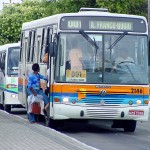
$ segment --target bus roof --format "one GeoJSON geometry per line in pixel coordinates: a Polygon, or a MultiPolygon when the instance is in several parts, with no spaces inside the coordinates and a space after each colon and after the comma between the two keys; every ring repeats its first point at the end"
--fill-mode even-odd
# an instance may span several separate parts
{"type": "Polygon", "coordinates": [[[5,49],[5,50],[11,47],[20,47],[20,42],[16,43],[9,43],[4,45],[0,45],[0,51],[5,49]]]}
{"type": "Polygon", "coordinates": [[[59,22],[62,17],[69,16],[94,16],[99,17],[97,16],[112,17],[120,17],[133,18],[137,18],[142,19],[146,21],[146,18],[143,16],[134,15],[124,14],[111,13],[107,12],[90,11],[89,11],[81,11],[77,13],[66,13],[58,14],[46,17],[41,19],[35,20],[28,22],[23,23],[22,28],[22,30],[26,30],[32,28],[36,28],[41,26],[45,26],[48,25],[49,20],[51,20],[51,23],[49,24],[59,24],[59,22]]]}

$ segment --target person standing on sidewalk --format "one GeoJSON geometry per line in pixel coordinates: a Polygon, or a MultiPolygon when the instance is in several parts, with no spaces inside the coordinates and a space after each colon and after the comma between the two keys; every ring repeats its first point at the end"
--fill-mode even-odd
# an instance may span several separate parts
{"type": "MultiPolygon", "coordinates": [[[[45,106],[43,110],[43,112],[46,116],[47,111],[46,113],[47,108],[48,110],[49,104],[48,97],[44,94],[43,90],[40,89],[40,79],[46,80],[47,82],[47,78],[40,74],[39,75],[40,68],[38,63],[36,63],[32,65],[32,67],[33,73],[29,75],[27,87],[27,90],[28,96],[32,94],[35,96],[37,96],[37,94],[42,95],[43,97],[43,99],[45,106]]],[[[31,123],[35,123],[35,116],[34,114],[29,112],[28,116],[29,118],[29,122],[31,123]]]]}

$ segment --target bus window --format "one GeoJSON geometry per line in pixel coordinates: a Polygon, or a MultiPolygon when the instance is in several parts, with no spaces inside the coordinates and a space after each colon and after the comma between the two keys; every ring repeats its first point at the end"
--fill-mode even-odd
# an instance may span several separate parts
{"type": "MultiPolygon", "coordinates": [[[[38,35],[37,40],[37,50],[36,48],[37,54],[40,54],[41,48],[41,37],[42,36],[38,35]]],[[[36,55],[37,59],[37,62],[41,61],[40,60],[40,55],[36,55]]]]}
{"type": "Polygon", "coordinates": [[[19,56],[20,49],[17,47],[12,47],[8,49],[8,74],[18,74],[18,70],[19,56]]]}
{"type": "MultiPolygon", "coordinates": [[[[28,49],[28,39],[29,38],[25,37],[25,43],[24,48],[27,49],[28,49]]],[[[24,56],[23,56],[26,61],[27,61],[27,51],[26,50],[26,55],[24,56]]]]}
{"type": "Polygon", "coordinates": [[[45,44],[44,46],[45,37],[44,39],[46,30],[43,28],[42,35],[42,41],[41,46],[40,57],[40,61],[42,64],[42,59],[44,55],[45,51],[45,44]]]}
{"type": "Polygon", "coordinates": [[[20,57],[20,63],[22,61],[23,49],[22,51],[23,46],[24,36],[24,32],[22,32],[21,35],[21,40],[20,51],[20,55],[19,59],[20,57]]]}
{"type": "Polygon", "coordinates": [[[32,36],[33,34],[32,39],[32,43],[31,47],[32,45],[31,52],[31,62],[34,62],[35,58],[34,49],[35,51],[35,39],[36,31],[34,29],[32,36]]]}
{"type": "Polygon", "coordinates": [[[1,64],[1,68],[4,72],[5,68],[5,63],[6,53],[4,52],[2,53],[1,64]]]}
{"type": "Polygon", "coordinates": [[[32,46],[31,48],[31,45],[32,35],[32,31],[29,32],[29,36],[28,39],[29,37],[28,41],[28,45],[27,58],[27,62],[31,61],[30,60],[30,55],[32,46]]]}

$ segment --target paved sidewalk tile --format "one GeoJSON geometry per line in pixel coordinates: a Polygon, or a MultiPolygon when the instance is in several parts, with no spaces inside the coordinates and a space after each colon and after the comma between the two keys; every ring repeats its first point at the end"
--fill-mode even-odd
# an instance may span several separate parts
{"type": "Polygon", "coordinates": [[[0,149],[3,150],[97,150],[94,148],[89,146],[63,134],[52,129],[38,124],[31,124],[26,120],[21,118],[14,115],[9,114],[3,111],[0,111],[0,149]]]}

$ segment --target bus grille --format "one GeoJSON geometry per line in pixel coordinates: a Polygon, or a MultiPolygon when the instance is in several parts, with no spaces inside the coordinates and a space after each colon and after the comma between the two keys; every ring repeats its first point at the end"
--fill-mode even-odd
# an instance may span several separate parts
{"type": "Polygon", "coordinates": [[[116,109],[112,109],[108,108],[110,109],[106,109],[103,107],[104,108],[99,108],[95,107],[97,108],[87,108],[85,114],[85,115],[87,118],[91,118],[95,119],[93,118],[100,119],[112,119],[117,117],[120,116],[120,112],[116,109]]]}
{"type": "Polygon", "coordinates": [[[126,102],[126,100],[122,98],[113,98],[115,99],[111,98],[91,98],[89,99],[85,98],[87,99],[82,99],[81,102],[82,103],[89,105],[92,104],[98,104],[102,103],[109,104],[119,104],[117,105],[121,104],[125,104],[126,102]]]}

